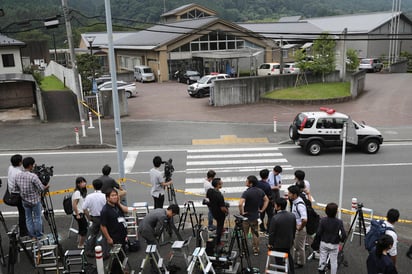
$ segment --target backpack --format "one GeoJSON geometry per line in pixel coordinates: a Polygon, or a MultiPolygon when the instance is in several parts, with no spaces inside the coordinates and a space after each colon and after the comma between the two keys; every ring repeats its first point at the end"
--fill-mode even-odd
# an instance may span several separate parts
{"type": "Polygon", "coordinates": [[[69,215],[73,213],[72,202],[72,194],[67,194],[69,195],[65,195],[63,199],[63,208],[66,214],[69,215]]]}
{"type": "Polygon", "coordinates": [[[383,220],[372,220],[371,222],[370,229],[366,234],[364,240],[365,248],[370,252],[373,250],[376,245],[377,240],[383,235],[385,234],[387,230],[391,230],[394,231],[394,229],[386,225],[383,220]]]}
{"type": "MultiPolygon", "coordinates": [[[[302,198],[303,202],[304,203],[300,202],[297,204],[304,204],[306,208],[307,212],[307,216],[306,231],[308,235],[312,235],[316,233],[318,229],[320,220],[320,217],[318,213],[313,209],[312,204],[310,200],[306,198],[305,194],[303,192],[298,196],[302,198]]],[[[300,217],[300,214],[298,210],[297,210],[298,213],[300,217]]]]}

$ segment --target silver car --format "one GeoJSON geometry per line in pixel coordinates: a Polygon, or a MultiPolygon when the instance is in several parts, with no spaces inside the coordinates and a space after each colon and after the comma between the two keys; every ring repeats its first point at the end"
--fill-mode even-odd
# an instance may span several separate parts
{"type": "Polygon", "coordinates": [[[378,72],[382,70],[383,66],[383,64],[380,59],[376,58],[363,58],[365,59],[361,59],[359,67],[360,70],[365,70],[373,72],[378,72]]]}
{"type": "MultiPolygon", "coordinates": [[[[134,83],[129,83],[122,81],[117,81],[117,89],[120,90],[125,90],[126,97],[129,98],[137,96],[138,93],[136,88],[136,84],[134,83]]],[[[99,85],[98,88],[99,91],[103,91],[112,90],[112,82],[110,81],[106,82],[103,82],[105,83],[99,85]]]]}

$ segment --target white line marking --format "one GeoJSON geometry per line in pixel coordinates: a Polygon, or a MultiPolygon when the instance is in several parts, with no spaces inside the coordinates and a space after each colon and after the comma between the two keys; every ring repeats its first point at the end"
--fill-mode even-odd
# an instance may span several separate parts
{"type": "MultiPolygon", "coordinates": [[[[229,182],[245,182],[247,176],[237,176],[233,177],[220,177],[224,183],[229,182]]],[[[185,183],[188,184],[203,184],[205,179],[203,178],[186,178],[185,183]]],[[[295,179],[293,174],[284,174],[286,175],[282,175],[282,181],[295,179]]]]}
{"type": "Polygon", "coordinates": [[[140,153],[137,151],[129,151],[127,154],[126,159],[124,161],[125,174],[126,174],[130,173],[134,166],[138,155],[140,153]]]}
{"type": "MultiPolygon", "coordinates": [[[[270,170],[271,170],[272,166],[271,167],[265,166],[246,166],[242,167],[214,167],[213,170],[217,172],[254,172],[259,171],[266,168],[270,170]]],[[[189,174],[195,174],[197,173],[206,174],[210,168],[189,168],[191,169],[186,169],[186,173],[189,174]]],[[[293,168],[289,165],[282,165],[283,170],[293,170],[293,168]]]]}
{"type": "Polygon", "coordinates": [[[288,161],[285,159],[252,159],[250,160],[225,160],[217,161],[219,160],[211,161],[189,161],[187,162],[187,166],[200,165],[206,165],[211,166],[218,165],[237,164],[249,164],[270,163],[274,164],[275,163],[284,163],[288,161]]]}
{"type": "Polygon", "coordinates": [[[216,154],[196,155],[189,155],[188,154],[187,159],[197,159],[218,158],[246,158],[269,157],[276,157],[283,156],[283,154],[281,153],[253,153],[249,154],[216,154]]]}
{"type": "Polygon", "coordinates": [[[212,149],[191,149],[187,150],[187,153],[199,153],[208,152],[206,153],[215,152],[237,152],[256,151],[267,151],[265,152],[272,151],[278,151],[278,147],[255,147],[251,148],[247,147],[249,148],[228,148],[224,149],[220,148],[212,149]]]}

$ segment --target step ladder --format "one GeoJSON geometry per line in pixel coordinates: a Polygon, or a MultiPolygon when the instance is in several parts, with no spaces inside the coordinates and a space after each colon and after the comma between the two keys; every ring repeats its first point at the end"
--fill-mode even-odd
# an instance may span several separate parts
{"type": "Polygon", "coordinates": [[[288,273],[289,264],[288,253],[286,253],[275,251],[268,251],[267,261],[266,264],[265,273],[272,274],[288,273]]]}
{"type": "Polygon", "coordinates": [[[212,263],[209,259],[208,255],[207,255],[204,247],[197,247],[194,251],[192,257],[192,259],[187,269],[187,273],[191,274],[192,273],[197,273],[197,266],[200,267],[201,272],[205,274],[211,273],[215,274],[216,273],[213,267],[212,263]]]}
{"type": "Polygon", "coordinates": [[[133,212],[136,217],[137,221],[137,225],[149,212],[149,207],[147,202],[136,202],[132,204],[133,210],[133,212]]]}
{"type": "Polygon", "coordinates": [[[184,230],[188,214],[192,228],[193,236],[195,236],[195,229],[197,224],[199,224],[199,219],[193,201],[188,201],[184,203],[184,209],[181,215],[180,216],[179,223],[177,229],[178,231],[182,230],[183,231],[184,230]]]}
{"type": "Polygon", "coordinates": [[[191,260],[191,256],[188,257],[189,247],[190,242],[192,238],[193,237],[189,237],[188,240],[184,241],[174,241],[174,242],[171,247],[173,249],[172,250],[169,262],[171,262],[173,258],[177,255],[183,256],[186,266],[186,268],[191,260]]]}
{"type": "MultiPolygon", "coordinates": [[[[155,268],[156,271],[157,269],[157,273],[160,273],[169,274],[169,272],[165,266],[164,264],[164,260],[160,255],[156,245],[148,245],[146,249],[146,256],[142,261],[139,274],[147,273],[143,271],[148,263],[150,263],[152,268],[155,268]]],[[[153,269],[152,270],[153,273],[153,269]]]]}
{"type": "Polygon", "coordinates": [[[65,274],[78,273],[86,273],[87,260],[83,249],[77,249],[73,250],[67,250],[64,255],[64,269],[63,273],[65,274]]]}
{"type": "Polygon", "coordinates": [[[114,263],[116,262],[120,265],[121,269],[122,272],[116,274],[134,274],[134,270],[130,271],[130,266],[128,261],[128,257],[127,257],[125,252],[122,248],[122,244],[114,244],[110,251],[110,256],[109,261],[106,268],[106,272],[104,273],[111,273],[112,268],[114,263]]]}
{"type": "Polygon", "coordinates": [[[38,269],[42,269],[44,272],[49,271],[55,271],[55,273],[59,273],[60,270],[59,265],[58,246],[56,245],[45,245],[38,247],[34,248],[35,253],[36,255],[34,259],[35,261],[35,268],[38,269]]]}

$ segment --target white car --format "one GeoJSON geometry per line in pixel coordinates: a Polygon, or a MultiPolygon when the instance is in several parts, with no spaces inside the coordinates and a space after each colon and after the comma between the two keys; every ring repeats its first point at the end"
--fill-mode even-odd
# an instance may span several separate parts
{"type": "MultiPolygon", "coordinates": [[[[320,111],[306,112],[301,112],[296,116],[289,129],[289,136],[296,144],[300,146],[310,155],[319,155],[324,148],[331,147],[341,147],[343,143],[340,137],[344,124],[348,121],[349,116],[345,114],[337,112],[333,109],[327,108],[321,108],[320,111]]],[[[357,145],[349,144],[350,145],[360,149],[369,154],[373,154],[378,152],[383,140],[382,134],[377,129],[355,121],[352,121],[354,125],[358,139],[357,145]]]]}
{"type": "Polygon", "coordinates": [[[280,74],[280,63],[265,63],[261,64],[258,70],[258,76],[262,76],[271,75],[280,74]]]}
{"type": "MultiPolygon", "coordinates": [[[[138,93],[136,88],[136,84],[134,83],[129,83],[122,81],[117,81],[117,89],[120,90],[125,90],[126,97],[128,98],[132,97],[137,96],[138,93]]],[[[99,91],[103,91],[112,90],[112,82],[110,81],[106,82],[103,82],[105,83],[99,85],[98,88],[99,91]]]]}
{"type": "Polygon", "coordinates": [[[209,96],[210,92],[210,88],[215,80],[220,79],[225,79],[230,78],[230,75],[226,74],[218,74],[214,75],[208,75],[204,76],[199,80],[195,83],[188,86],[188,92],[191,97],[202,97],[209,96]]]}
{"type": "Polygon", "coordinates": [[[298,74],[300,71],[300,67],[299,69],[296,65],[296,63],[285,63],[283,67],[283,73],[286,74],[298,74]]]}

